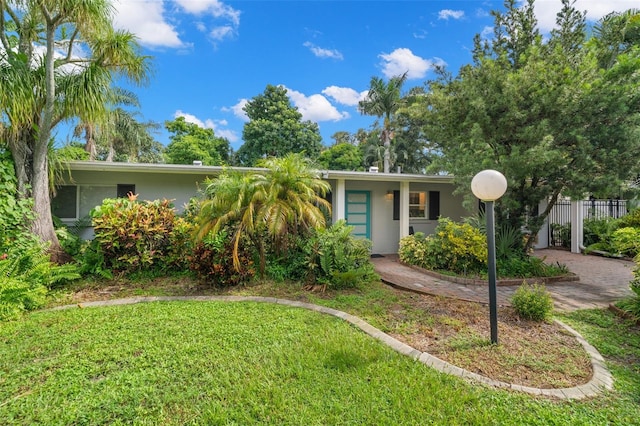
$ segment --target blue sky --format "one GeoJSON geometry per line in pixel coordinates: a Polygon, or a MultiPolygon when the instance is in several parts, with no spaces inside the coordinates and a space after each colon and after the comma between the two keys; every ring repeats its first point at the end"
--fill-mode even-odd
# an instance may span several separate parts
{"type": "MultiPolygon", "coordinates": [[[[138,35],[144,54],[152,56],[154,73],[148,86],[133,89],[140,99],[142,119],[161,123],[179,116],[205,127],[213,128],[216,135],[228,138],[235,150],[241,145],[242,128],[246,118],[241,108],[246,101],[263,92],[267,84],[286,86],[292,102],[306,118],[318,123],[325,146],[332,143],[331,135],[342,130],[352,132],[372,126],[375,118],[359,115],[357,103],[367,91],[372,76],[388,77],[409,72],[405,89],[421,85],[433,76],[433,65],[444,64],[455,74],[460,66],[469,62],[473,36],[477,33],[490,38],[493,20],[488,11],[502,8],[502,1],[291,1],[145,0],[121,0],[116,3],[115,25],[138,35]]],[[[588,19],[595,20],[613,10],[620,11],[639,6],[636,0],[578,0],[577,8],[588,11],[588,19]]],[[[548,31],[553,25],[561,0],[537,0],[536,12],[542,31],[548,31]]],[[[155,137],[164,144],[168,143],[168,135],[164,130],[155,137]]]]}

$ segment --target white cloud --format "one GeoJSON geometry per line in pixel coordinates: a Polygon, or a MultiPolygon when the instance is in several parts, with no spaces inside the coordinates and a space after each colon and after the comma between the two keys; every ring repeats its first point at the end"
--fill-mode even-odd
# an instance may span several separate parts
{"type": "Polygon", "coordinates": [[[385,53],[378,55],[382,60],[382,71],[385,76],[389,78],[407,73],[407,79],[413,79],[424,78],[427,72],[432,69],[437,65],[447,65],[442,59],[436,58],[430,60],[422,58],[413,54],[411,50],[407,48],[399,48],[390,53],[385,53]]]}
{"type": "MultiPolygon", "coordinates": [[[[638,8],[639,5],[638,0],[609,0],[605,1],[585,0],[577,0],[574,6],[578,11],[587,11],[587,19],[593,22],[614,11],[619,12],[634,8],[638,8]]],[[[540,28],[543,32],[547,32],[555,27],[556,14],[560,11],[562,5],[560,0],[537,0],[534,4],[534,9],[540,28]]]]}
{"type": "Polygon", "coordinates": [[[322,94],[316,94],[309,96],[307,96],[300,92],[286,88],[289,97],[298,110],[302,115],[303,120],[310,120],[315,122],[328,121],[338,121],[349,118],[351,116],[346,112],[339,112],[322,94]]]}
{"type": "Polygon", "coordinates": [[[249,121],[249,119],[246,113],[243,108],[247,104],[248,100],[244,98],[242,98],[236,104],[229,108],[222,108],[223,111],[232,111],[235,116],[245,122],[249,121]]]}
{"type": "Polygon", "coordinates": [[[329,96],[337,102],[344,105],[350,106],[354,106],[358,105],[358,102],[364,99],[368,91],[358,92],[354,89],[343,87],[333,86],[329,86],[322,91],[322,94],[329,96]]]}
{"type": "Polygon", "coordinates": [[[303,45],[309,49],[316,57],[323,58],[331,58],[340,60],[344,59],[342,53],[337,50],[333,50],[321,48],[317,46],[310,42],[305,42],[303,45]]]}
{"type": "Polygon", "coordinates": [[[227,37],[232,36],[234,32],[234,28],[230,26],[221,26],[219,27],[213,28],[209,33],[209,35],[213,40],[220,41],[227,37]]]}
{"type": "Polygon", "coordinates": [[[184,47],[187,45],[180,38],[177,31],[173,26],[166,22],[164,14],[164,2],[150,0],[130,1],[124,0],[119,2],[113,2],[117,10],[115,17],[115,27],[133,32],[139,39],[141,44],[154,47],[170,47],[177,48],[184,47]]]}
{"type": "Polygon", "coordinates": [[[414,31],[413,36],[414,38],[419,39],[424,39],[426,38],[428,33],[426,30],[422,29],[416,31],[414,31]]]}
{"type": "Polygon", "coordinates": [[[464,17],[464,11],[460,10],[457,10],[445,9],[440,11],[438,15],[438,19],[442,20],[457,19],[455,20],[460,19],[464,17]]]}
{"type": "Polygon", "coordinates": [[[225,19],[231,21],[236,27],[240,22],[240,12],[230,6],[226,5],[218,0],[173,0],[179,5],[188,13],[196,15],[207,13],[211,14],[213,17],[225,19]]]}
{"type": "Polygon", "coordinates": [[[235,33],[239,25],[241,12],[217,0],[126,0],[114,3],[116,9],[115,24],[117,28],[125,29],[135,34],[140,40],[141,44],[153,47],[159,47],[182,48],[191,45],[181,40],[179,33],[175,25],[171,23],[175,13],[166,12],[165,5],[175,4],[179,11],[201,18],[206,15],[214,18],[215,22],[208,25],[202,19],[193,23],[200,32],[208,32],[213,41],[218,41],[228,37],[235,33]],[[230,23],[221,25],[220,20],[230,23]]]}
{"type": "Polygon", "coordinates": [[[227,139],[231,142],[235,142],[239,140],[239,136],[234,131],[227,129],[220,128],[220,126],[225,126],[228,124],[226,120],[216,120],[210,119],[202,120],[192,114],[177,110],[174,114],[174,118],[184,117],[185,121],[189,123],[195,124],[202,128],[213,129],[215,136],[222,137],[227,139]]]}

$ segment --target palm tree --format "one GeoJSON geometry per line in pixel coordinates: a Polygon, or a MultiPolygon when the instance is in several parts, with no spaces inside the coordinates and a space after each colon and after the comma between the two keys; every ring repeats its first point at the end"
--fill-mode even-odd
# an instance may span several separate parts
{"type": "Polygon", "coordinates": [[[308,232],[311,228],[327,226],[323,209],[330,211],[330,204],[323,197],[330,188],[329,184],[320,178],[317,171],[313,170],[309,160],[298,154],[290,154],[283,158],[273,158],[262,161],[261,165],[267,169],[265,173],[253,173],[225,172],[216,179],[209,182],[205,190],[206,199],[202,202],[199,217],[198,237],[202,238],[210,233],[216,234],[230,224],[233,229],[233,260],[236,270],[240,269],[238,253],[242,238],[246,236],[257,249],[260,257],[260,273],[264,275],[266,259],[265,238],[272,243],[277,250],[285,250],[290,236],[308,232]]]}
{"type": "Polygon", "coordinates": [[[31,231],[42,240],[50,242],[50,250],[54,258],[61,250],[53,225],[50,206],[48,158],[48,146],[53,128],[63,120],[78,116],[96,118],[105,113],[109,89],[114,74],[119,74],[135,82],[144,82],[148,71],[148,59],[140,55],[138,46],[133,34],[114,30],[111,19],[113,6],[109,0],[23,0],[16,2],[0,1],[0,119],[3,123],[2,132],[14,159],[19,188],[22,196],[33,198],[35,215],[31,231]],[[65,56],[56,58],[62,51],[65,56]],[[86,54],[78,55],[79,50],[86,54]]]}
{"type": "Polygon", "coordinates": [[[393,119],[396,112],[403,104],[403,98],[401,94],[401,89],[407,78],[407,72],[401,75],[393,77],[386,83],[379,77],[372,77],[369,90],[365,99],[359,102],[359,109],[361,113],[368,115],[372,115],[383,119],[383,124],[381,132],[381,139],[385,148],[384,157],[384,172],[389,174],[390,168],[390,147],[393,136],[393,119]]]}

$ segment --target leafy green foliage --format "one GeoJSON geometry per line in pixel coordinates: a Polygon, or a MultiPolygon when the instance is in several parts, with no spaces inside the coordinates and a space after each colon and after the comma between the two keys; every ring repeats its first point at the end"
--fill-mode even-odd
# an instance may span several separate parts
{"type": "Polygon", "coordinates": [[[144,81],[149,67],[148,56],[140,55],[140,46],[132,33],[114,28],[112,5],[109,1],[53,2],[47,4],[20,2],[0,2],[0,30],[3,43],[0,64],[0,140],[8,146],[17,167],[18,188],[22,196],[33,196],[33,208],[36,213],[32,229],[40,240],[49,242],[49,249],[53,257],[61,253],[51,217],[48,165],[52,130],[60,123],[77,117],[86,122],[104,116],[107,105],[113,96],[112,82],[121,78],[137,84],[144,81]],[[66,52],[83,51],[82,55],[59,55],[62,43],[66,52]],[[74,67],[74,72],[63,72],[69,66],[74,67]]]}
{"type": "Polygon", "coordinates": [[[584,220],[583,225],[584,243],[587,247],[593,244],[600,243],[606,243],[610,245],[612,233],[619,227],[620,221],[609,217],[604,218],[591,218],[584,220]]]}
{"type": "Polygon", "coordinates": [[[496,231],[495,238],[496,258],[497,260],[504,259],[508,259],[516,257],[523,257],[523,244],[524,238],[523,233],[518,229],[507,225],[499,227],[496,231]]]}
{"type": "Polygon", "coordinates": [[[184,117],[178,117],[174,120],[165,122],[165,126],[168,131],[173,133],[170,137],[171,141],[165,150],[165,154],[168,163],[175,164],[192,164],[195,160],[202,161],[202,165],[220,165],[229,163],[229,156],[230,148],[228,140],[215,136],[213,129],[209,129],[203,128],[193,123],[186,122],[184,117]]]}
{"type": "Polygon", "coordinates": [[[34,216],[32,209],[32,200],[21,197],[17,189],[17,181],[14,168],[14,164],[9,153],[6,152],[0,148],[0,255],[4,254],[12,247],[18,246],[25,247],[31,246],[34,242],[33,238],[29,233],[29,222],[34,216]]]}
{"type": "Polygon", "coordinates": [[[412,236],[404,237],[400,242],[399,256],[402,261],[429,269],[438,270],[446,270],[462,274],[469,274],[478,273],[486,269],[487,249],[486,237],[477,229],[466,223],[461,224],[454,222],[447,218],[441,218],[434,234],[426,237],[420,232],[412,236]]]}
{"type": "Polygon", "coordinates": [[[322,148],[322,140],[317,124],[310,121],[302,121],[302,114],[291,104],[284,87],[268,85],[264,92],[248,101],[243,108],[250,120],[243,127],[243,137],[244,143],[237,152],[238,161],[244,166],[253,166],[261,159],[265,157],[282,157],[290,153],[302,153],[309,158],[317,158],[322,148]]]}
{"type": "Polygon", "coordinates": [[[611,245],[615,253],[618,253],[628,257],[634,257],[640,253],[640,227],[636,228],[632,227],[625,227],[617,230],[612,234],[611,241],[611,245]]]}
{"type": "Polygon", "coordinates": [[[497,259],[496,265],[498,278],[523,278],[546,277],[552,277],[565,275],[569,272],[566,266],[558,264],[556,265],[544,263],[544,260],[533,256],[525,256],[519,255],[506,258],[497,259]]]}
{"type": "Polygon", "coordinates": [[[544,285],[536,284],[530,285],[524,282],[514,293],[511,300],[513,306],[517,313],[523,318],[535,321],[543,321],[549,318],[553,310],[553,301],[550,294],[546,289],[544,285]]]}
{"type": "MultiPolygon", "coordinates": [[[[270,245],[277,254],[285,253],[295,242],[296,236],[307,236],[313,228],[325,227],[326,223],[325,213],[330,211],[330,204],[323,197],[330,188],[329,184],[320,178],[318,171],[313,169],[310,161],[301,155],[292,153],[282,158],[271,158],[259,163],[268,169],[269,173],[242,173],[236,172],[222,173],[217,179],[206,182],[205,197],[198,215],[199,237],[205,236],[210,232],[217,233],[228,225],[232,225],[234,246],[238,247],[241,239],[246,237],[257,250],[260,261],[260,273],[264,274],[266,266],[266,254],[270,245]]],[[[239,257],[235,248],[233,259],[236,268],[240,267],[239,257]]]]}
{"type": "Polygon", "coordinates": [[[317,282],[336,289],[356,287],[361,284],[370,282],[377,277],[370,259],[370,241],[356,238],[351,234],[353,227],[347,225],[344,220],[340,220],[328,228],[319,228],[315,230],[305,246],[304,250],[308,257],[307,264],[308,272],[307,281],[311,283],[317,282]]]}
{"type": "Polygon", "coordinates": [[[631,211],[626,215],[617,220],[618,224],[618,227],[622,228],[625,227],[629,227],[640,228],[640,208],[636,208],[631,211]]]}
{"type": "Polygon", "coordinates": [[[102,205],[95,208],[91,213],[96,240],[104,257],[107,267],[119,271],[132,271],[166,267],[165,258],[171,244],[171,236],[174,228],[175,212],[169,200],[162,200],[139,202],[126,199],[105,199],[102,205]]]}
{"type": "Polygon", "coordinates": [[[79,278],[76,266],[72,264],[56,265],[50,262],[48,257],[41,247],[35,245],[26,251],[14,249],[0,258],[0,321],[14,318],[22,312],[36,309],[44,304],[48,288],[58,283],[79,278]]]}
{"type": "Polygon", "coordinates": [[[348,171],[363,170],[363,160],[360,151],[357,146],[346,142],[338,143],[322,151],[318,159],[318,163],[322,168],[330,170],[346,170],[348,171]]]}
{"type": "Polygon", "coordinates": [[[229,233],[233,233],[232,229],[226,228],[216,233],[210,233],[195,244],[192,254],[188,256],[190,269],[194,271],[202,281],[218,286],[231,286],[245,283],[253,278],[255,272],[251,253],[245,241],[240,241],[239,246],[235,248],[235,242],[229,237],[229,233]],[[234,266],[234,250],[237,250],[236,255],[239,261],[239,267],[234,266]]]}
{"type": "Polygon", "coordinates": [[[636,259],[636,267],[634,271],[634,279],[630,283],[630,288],[636,296],[620,301],[617,306],[621,308],[621,309],[635,317],[636,321],[640,321],[640,255],[636,259]]]}
{"type": "MultiPolygon", "coordinates": [[[[476,36],[472,64],[463,66],[455,76],[442,70],[437,80],[428,83],[427,95],[415,98],[416,105],[409,109],[415,123],[424,123],[423,131],[441,155],[435,157],[431,171],[448,171],[454,175],[460,192],[468,193],[470,179],[483,168],[500,169],[510,182],[508,192],[496,203],[497,223],[508,223],[515,228],[527,227],[535,237],[559,194],[574,195],[615,188],[637,170],[637,160],[640,156],[640,139],[636,136],[640,120],[640,96],[636,89],[640,76],[640,61],[636,48],[618,56],[611,68],[603,69],[599,66],[592,43],[587,42],[584,14],[576,10],[569,0],[565,0],[555,28],[550,37],[540,37],[532,1],[520,2],[506,0],[504,13],[495,12],[494,37],[488,41],[476,36]],[[551,200],[548,208],[535,213],[542,200],[551,200]]],[[[466,202],[470,207],[474,201],[469,195],[466,202]]]]}

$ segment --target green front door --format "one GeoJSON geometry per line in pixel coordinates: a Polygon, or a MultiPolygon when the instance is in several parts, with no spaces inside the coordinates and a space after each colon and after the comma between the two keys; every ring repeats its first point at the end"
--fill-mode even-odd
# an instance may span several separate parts
{"type": "Polygon", "coordinates": [[[354,227],[352,234],[357,237],[370,239],[370,191],[345,191],[345,197],[346,201],[345,206],[345,216],[347,224],[354,227]]]}

